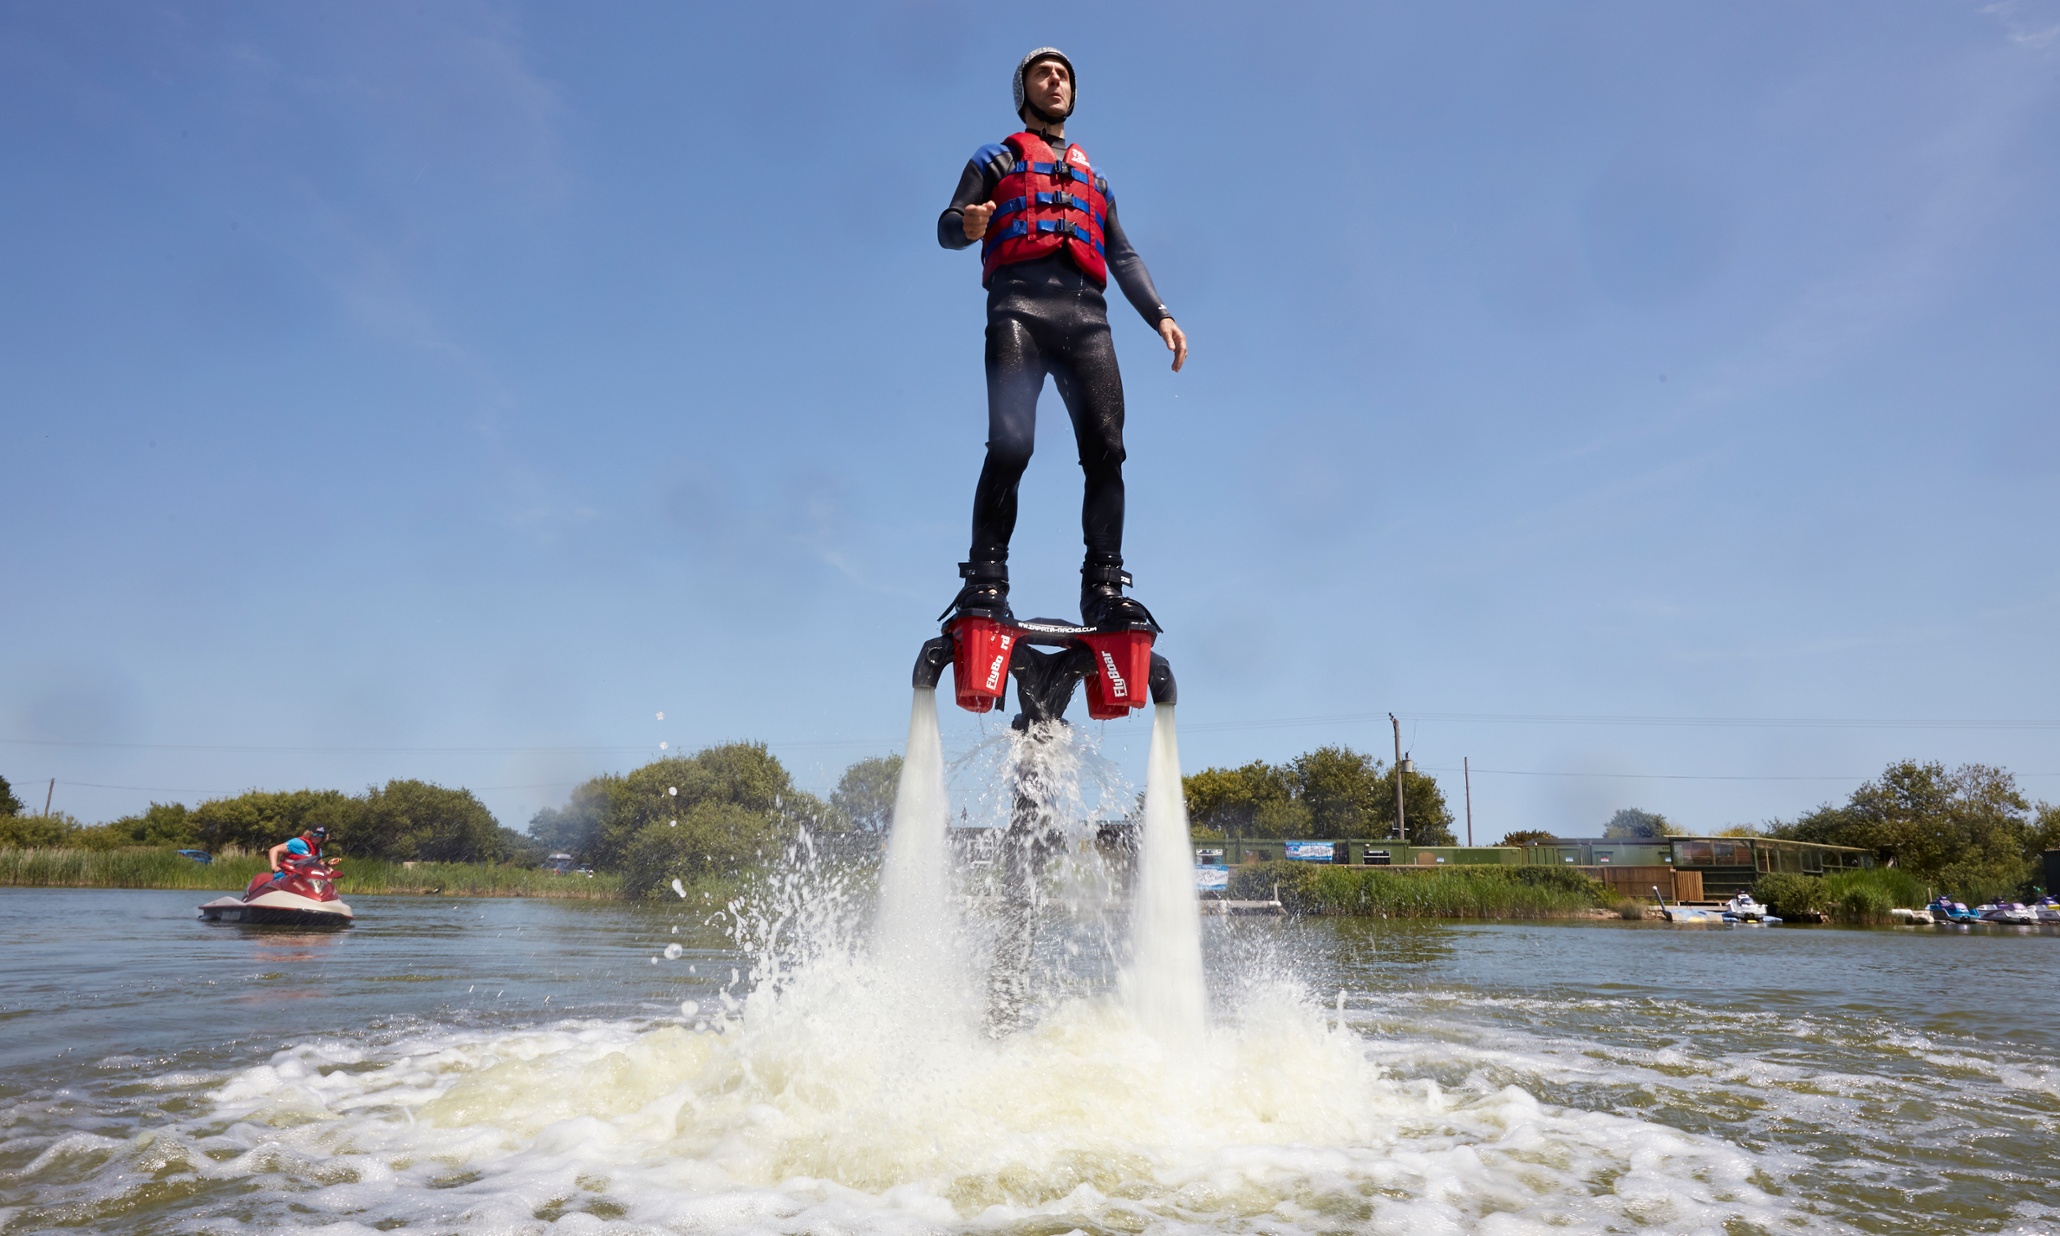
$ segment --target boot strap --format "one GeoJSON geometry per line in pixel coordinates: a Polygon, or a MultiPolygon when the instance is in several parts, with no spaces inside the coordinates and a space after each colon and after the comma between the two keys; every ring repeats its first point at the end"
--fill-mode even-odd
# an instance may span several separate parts
{"type": "Polygon", "coordinates": [[[1127,587],[1133,584],[1132,575],[1118,566],[1088,564],[1083,566],[1081,573],[1085,585],[1110,584],[1127,587]]]}
{"type": "Polygon", "coordinates": [[[1007,583],[1008,575],[1006,562],[961,562],[959,566],[959,576],[963,579],[978,582],[1007,583]]]}

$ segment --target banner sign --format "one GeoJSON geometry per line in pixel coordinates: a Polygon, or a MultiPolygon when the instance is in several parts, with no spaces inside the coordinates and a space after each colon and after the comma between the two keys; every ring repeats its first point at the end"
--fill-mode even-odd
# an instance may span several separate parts
{"type": "Polygon", "coordinates": [[[1196,892],[1227,892],[1228,887],[1229,869],[1225,864],[1211,866],[1196,866],[1195,871],[1196,892]]]}
{"type": "Polygon", "coordinates": [[[1329,841],[1290,841],[1285,842],[1285,856],[1287,860],[1328,863],[1334,860],[1334,844],[1329,841]]]}

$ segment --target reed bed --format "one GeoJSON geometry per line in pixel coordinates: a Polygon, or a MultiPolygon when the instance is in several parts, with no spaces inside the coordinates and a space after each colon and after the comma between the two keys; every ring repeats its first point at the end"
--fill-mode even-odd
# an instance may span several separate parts
{"type": "Polygon", "coordinates": [[[1893,923],[1893,909],[1921,907],[1928,899],[1924,884],[1910,873],[1892,867],[1841,871],[1820,877],[1789,873],[1772,873],[1761,876],[1754,886],[1754,895],[1778,915],[1789,920],[1816,921],[1827,918],[1833,922],[1855,925],[1873,925],[1893,923]]]}
{"type": "MultiPolygon", "coordinates": [[[[136,848],[104,851],[73,849],[0,849],[0,885],[215,890],[239,891],[269,863],[262,855],[219,856],[212,864],[198,864],[167,849],[136,848]]],[[[409,868],[398,862],[346,858],[341,866],[337,892],[347,899],[354,894],[432,895],[612,899],[621,896],[619,882],[613,875],[558,875],[541,869],[483,864],[417,863],[409,868]]]]}
{"type": "Polygon", "coordinates": [[[1604,884],[1578,873],[1547,867],[1494,866],[1392,867],[1346,867],[1278,861],[1239,866],[1231,874],[1229,898],[1255,900],[1271,898],[1277,886],[1280,900],[1289,911],[1306,914],[1383,917],[1495,919],[1535,919],[1584,916],[1614,903],[1615,895],[1604,884]]]}

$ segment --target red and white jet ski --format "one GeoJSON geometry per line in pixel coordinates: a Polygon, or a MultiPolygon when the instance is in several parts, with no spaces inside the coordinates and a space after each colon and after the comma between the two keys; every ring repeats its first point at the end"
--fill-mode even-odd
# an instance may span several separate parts
{"type": "Polygon", "coordinates": [[[352,909],[339,899],[335,889],[336,869],[319,859],[288,859],[284,861],[280,873],[259,873],[241,896],[225,896],[199,906],[199,916],[204,920],[255,924],[327,927],[348,927],[355,921],[352,909]]]}

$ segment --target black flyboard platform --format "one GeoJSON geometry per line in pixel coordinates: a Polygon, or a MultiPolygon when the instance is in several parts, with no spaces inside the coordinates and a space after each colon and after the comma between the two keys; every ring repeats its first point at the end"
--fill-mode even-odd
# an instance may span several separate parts
{"type": "MultiPolygon", "coordinates": [[[[1017,635],[1009,655],[1008,675],[1016,680],[1020,711],[1012,720],[1012,727],[1021,731],[1036,723],[1064,720],[1064,714],[1081,682],[1097,672],[1095,655],[1084,638],[1105,633],[1092,628],[1045,617],[1006,624],[1017,635]]],[[[954,665],[958,639],[949,627],[945,633],[924,642],[912,673],[912,686],[924,689],[937,689],[946,669],[954,665]]],[[[1177,700],[1177,686],[1170,664],[1162,654],[1151,652],[1147,682],[1152,703],[1173,705],[1177,700]]]]}

